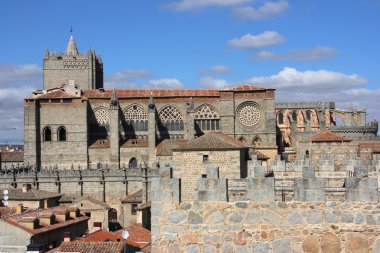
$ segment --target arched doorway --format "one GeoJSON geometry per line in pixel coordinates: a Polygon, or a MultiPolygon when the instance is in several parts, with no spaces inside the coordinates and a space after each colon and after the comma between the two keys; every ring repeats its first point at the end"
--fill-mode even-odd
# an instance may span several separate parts
{"type": "Polygon", "coordinates": [[[129,164],[129,168],[137,168],[137,159],[134,157],[130,159],[129,164]]]}

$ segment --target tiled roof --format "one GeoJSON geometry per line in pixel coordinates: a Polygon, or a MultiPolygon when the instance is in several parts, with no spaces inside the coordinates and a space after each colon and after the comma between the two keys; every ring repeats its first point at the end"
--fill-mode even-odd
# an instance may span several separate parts
{"type": "Polygon", "coordinates": [[[376,153],[376,154],[380,153],[380,142],[378,141],[374,141],[370,142],[359,142],[359,146],[361,150],[364,149],[371,149],[372,153],[376,153]]]}
{"type": "Polygon", "coordinates": [[[97,242],[114,241],[112,242],[118,241],[116,240],[121,238],[117,235],[113,233],[106,230],[101,229],[97,231],[96,231],[85,236],[80,239],[80,241],[89,242],[97,242]]]}
{"type": "Polygon", "coordinates": [[[188,140],[178,140],[166,139],[156,146],[156,155],[159,156],[172,156],[173,152],[173,149],[181,147],[183,144],[188,142],[188,140]]]}
{"type": "Polygon", "coordinates": [[[187,143],[182,144],[180,147],[173,149],[173,151],[183,151],[210,150],[208,151],[215,150],[235,150],[242,149],[247,147],[244,143],[229,136],[223,133],[219,132],[214,132],[212,133],[207,133],[200,137],[187,143]]]}
{"type": "Polygon", "coordinates": [[[53,252],[63,252],[88,253],[122,253],[124,247],[124,243],[122,242],[91,242],[73,241],[75,242],[70,242],[62,243],[60,247],[55,251],[53,252]]]}
{"type": "Polygon", "coordinates": [[[106,139],[107,140],[97,140],[90,144],[89,148],[110,148],[110,140],[106,139]]]}
{"type": "Polygon", "coordinates": [[[335,133],[327,130],[325,131],[323,131],[312,136],[310,139],[313,142],[348,142],[353,140],[335,133]]]}
{"type": "Polygon", "coordinates": [[[256,155],[258,160],[267,160],[270,158],[259,151],[255,150],[254,151],[250,151],[249,153],[249,157],[252,158],[253,155],[256,155]]]}
{"type": "Polygon", "coordinates": [[[121,202],[124,203],[141,203],[142,201],[142,190],[140,190],[132,194],[127,195],[125,198],[121,199],[121,202]]]}
{"type": "MultiPolygon", "coordinates": [[[[219,97],[221,93],[217,90],[134,90],[127,89],[123,90],[115,90],[116,94],[118,98],[148,98],[151,96],[160,98],[161,97],[219,97]]],[[[112,90],[106,90],[102,91],[98,90],[86,90],[83,95],[90,99],[95,98],[103,98],[110,99],[112,94],[112,90]]]]}
{"type": "MultiPolygon", "coordinates": [[[[150,243],[151,241],[151,231],[148,230],[141,226],[141,224],[135,224],[124,229],[127,230],[129,233],[129,237],[127,241],[128,244],[130,241],[142,247],[150,243]]],[[[113,233],[121,237],[123,230],[118,230],[113,233]]]]}
{"type": "Polygon", "coordinates": [[[225,90],[242,91],[252,91],[263,90],[267,90],[268,88],[261,87],[253,85],[249,85],[245,84],[247,85],[243,85],[232,87],[227,87],[223,89],[225,90]]]}
{"type": "Polygon", "coordinates": [[[78,98],[78,97],[67,93],[61,90],[54,90],[56,91],[49,92],[45,94],[39,95],[35,98],[40,99],[51,99],[58,98],[56,99],[65,98],[78,98]]]}
{"type": "Polygon", "coordinates": [[[59,201],[61,203],[70,203],[74,204],[80,202],[84,200],[86,200],[93,203],[101,206],[107,208],[111,208],[107,203],[96,199],[90,196],[82,196],[71,194],[64,194],[59,201]]]}
{"type": "Polygon", "coordinates": [[[11,152],[2,152],[0,153],[1,157],[1,161],[4,162],[23,162],[24,158],[24,152],[22,151],[15,151],[11,152]]]}
{"type": "Polygon", "coordinates": [[[16,208],[4,207],[0,207],[0,218],[4,218],[12,215],[16,212],[16,208]]]}
{"type": "Polygon", "coordinates": [[[59,229],[73,225],[79,223],[88,221],[89,217],[81,215],[78,217],[71,217],[66,221],[60,219],[56,217],[56,221],[54,224],[50,225],[43,222],[40,222],[39,226],[35,229],[25,226],[20,223],[25,217],[32,218],[36,218],[50,214],[56,214],[54,215],[65,213],[69,211],[69,207],[65,206],[60,206],[51,208],[39,210],[29,210],[21,214],[15,214],[3,219],[7,222],[12,225],[24,230],[29,233],[33,235],[52,231],[52,230],[59,229]]]}
{"type": "Polygon", "coordinates": [[[53,198],[56,198],[62,196],[62,194],[51,192],[35,189],[31,189],[26,192],[22,192],[22,189],[15,189],[11,188],[13,189],[8,189],[8,194],[9,200],[35,200],[35,201],[53,198]]]}
{"type": "Polygon", "coordinates": [[[120,146],[123,148],[132,147],[148,147],[148,141],[146,140],[134,139],[130,139],[128,140],[120,146]]]}

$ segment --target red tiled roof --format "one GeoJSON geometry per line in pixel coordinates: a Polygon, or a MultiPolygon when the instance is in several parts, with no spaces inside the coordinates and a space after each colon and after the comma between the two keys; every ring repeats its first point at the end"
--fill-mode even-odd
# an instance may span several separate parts
{"type": "Polygon", "coordinates": [[[37,99],[51,99],[58,98],[56,99],[63,98],[78,98],[78,97],[67,93],[61,90],[57,90],[55,91],[49,92],[45,94],[39,95],[38,94],[37,99]]]}
{"type": "Polygon", "coordinates": [[[134,139],[130,139],[128,140],[120,146],[123,148],[132,147],[148,147],[148,141],[146,140],[134,139]]]}
{"type": "Polygon", "coordinates": [[[104,140],[97,140],[95,141],[91,144],[90,144],[89,148],[110,148],[110,140],[106,139],[104,140]]]}
{"type": "Polygon", "coordinates": [[[78,223],[82,222],[86,222],[90,218],[86,216],[71,217],[66,221],[61,220],[57,217],[55,223],[51,225],[41,222],[39,227],[34,229],[24,226],[20,223],[25,217],[32,218],[36,218],[50,214],[61,214],[69,211],[67,206],[59,206],[55,207],[41,210],[29,210],[21,214],[15,214],[5,218],[4,220],[9,223],[19,228],[20,228],[33,235],[48,232],[57,229],[65,227],[78,223]]]}
{"type": "Polygon", "coordinates": [[[229,136],[223,133],[219,132],[207,133],[200,137],[187,143],[182,144],[180,147],[173,149],[173,151],[186,151],[207,150],[236,150],[246,148],[248,148],[244,143],[229,136]]]}
{"type": "MultiPolygon", "coordinates": [[[[150,96],[159,98],[162,97],[219,97],[221,93],[217,90],[210,90],[212,89],[206,90],[134,90],[127,89],[123,90],[115,90],[117,98],[149,98],[150,96]]],[[[103,98],[110,99],[112,94],[113,90],[106,90],[102,91],[98,90],[84,90],[84,96],[90,99],[95,98],[103,98]]]]}
{"type": "Polygon", "coordinates": [[[256,155],[258,160],[267,160],[270,158],[259,151],[255,150],[254,151],[250,151],[249,153],[249,157],[252,158],[253,155],[256,155]]]}
{"type": "Polygon", "coordinates": [[[68,242],[62,243],[56,251],[52,251],[57,253],[61,252],[90,253],[122,253],[124,247],[124,243],[122,242],[91,242],[75,241],[73,242],[68,242]]]}
{"type": "Polygon", "coordinates": [[[9,194],[8,193],[9,200],[41,200],[53,198],[57,198],[62,196],[62,194],[35,189],[31,189],[25,192],[22,192],[22,189],[16,189],[12,188],[8,190],[9,194]]]}
{"type": "Polygon", "coordinates": [[[173,153],[173,149],[181,147],[183,144],[188,142],[188,140],[183,140],[185,139],[179,140],[166,139],[156,146],[156,155],[159,156],[172,156],[173,153]]]}
{"type": "MultiPolygon", "coordinates": [[[[151,241],[151,231],[148,230],[141,226],[141,224],[135,224],[124,229],[127,230],[129,233],[129,237],[127,241],[128,244],[130,240],[132,242],[133,242],[141,247],[142,247],[150,243],[151,241]]],[[[118,230],[113,233],[121,237],[123,230],[118,230]]]]}
{"type": "Polygon", "coordinates": [[[253,85],[249,85],[245,84],[246,85],[242,85],[233,87],[227,87],[223,89],[225,90],[242,91],[252,91],[263,90],[267,90],[268,88],[261,87],[253,85]]]}
{"type": "Polygon", "coordinates": [[[310,139],[313,142],[348,142],[353,140],[335,133],[327,130],[325,131],[323,131],[312,136],[310,139]]]}
{"type": "Polygon", "coordinates": [[[380,153],[380,142],[378,141],[374,141],[370,142],[359,142],[359,146],[361,150],[364,149],[371,149],[372,153],[376,153],[376,154],[380,153]]]}
{"type": "Polygon", "coordinates": [[[1,157],[1,161],[4,162],[23,162],[24,158],[24,152],[22,151],[14,151],[12,152],[0,152],[1,157]]]}
{"type": "Polygon", "coordinates": [[[111,232],[101,229],[85,236],[78,240],[85,242],[97,242],[114,241],[112,242],[118,241],[116,240],[121,238],[117,235],[111,232]]]}
{"type": "Polygon", "coordinates": [[[142,201],[142,190],[140,190],[132,194],[127,195],[125,198],[121,199],[121,202],[124,203],[141,203],[142,201]]]}
{"type": "Polygon", "coordinates": [[[5,218],[12,215],[16,212],[16,208],[4,207],[0,207],[0,218],[5,218]]]}

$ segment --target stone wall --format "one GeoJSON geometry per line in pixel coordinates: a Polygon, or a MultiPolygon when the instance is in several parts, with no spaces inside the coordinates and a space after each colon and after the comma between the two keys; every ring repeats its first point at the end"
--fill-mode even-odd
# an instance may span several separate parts
{"type": "Polygon", "coordinates": [[[243,201],[231,203],[225,202],[197,202],[168,203],[152,202],[152,216],[153,252],[266,252],[283,253],[296,252],[369,252],[370,248],[374,252],[379,252],[380,242],[380,219],[378,202],[365,203],[355,202],[322,202],[318,203],[300,202],[253,202],[243,201]]]}
{"type": "Polygon", "coordinates": [[[152,252],[271,252],[275,253],[302,252],[328,253],[333,252],[379,252],[380,240],[380,211],[377,179],[368,177],[368,169],[361,167],[355,167],[354,173],[355,177],[344,179],[344,201],[326,201],[326,195],[325,178],[316,178],[316,171],[312,168],[304,165],[301,176],[293,179],[294,196],[291,201],[275,201],[275,181],[273,177],[265,177],[265,171],[258,161],[252,161],[248,167],[248,178],[239,180],[246,189],[246,194],[239,201],[228,201],[230,182],[223,178],[219,178],[219,172],[217,166],[208,166],[206,175],[199,178],[196,185],[193,199],[184,202],[182,198],[182,184],[180,179],[170,177],[170,168],[163,168],[164,172],[159,173],[162,177],[152,179],[152,203],[151,207],[152,237],[152,252]]]}

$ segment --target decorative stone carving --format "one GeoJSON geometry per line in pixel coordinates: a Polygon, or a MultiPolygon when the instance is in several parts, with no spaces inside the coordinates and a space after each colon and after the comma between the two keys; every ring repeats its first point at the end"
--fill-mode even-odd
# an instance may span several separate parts
{"type": "Polygon", "coordinates": [[[246,103],[240,106],[239,106],[237,115],[241,123],[245,126],[254,126],[259,123],[259,122],[261,118],[261,113],[259,108],[255,103],[251,102],[252,103],[246,103]]]}

